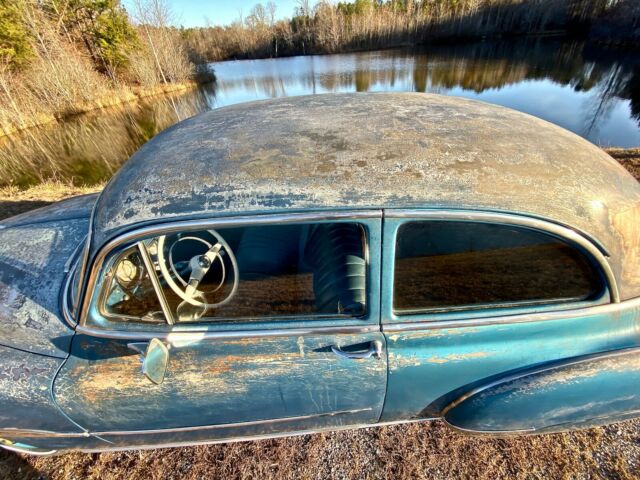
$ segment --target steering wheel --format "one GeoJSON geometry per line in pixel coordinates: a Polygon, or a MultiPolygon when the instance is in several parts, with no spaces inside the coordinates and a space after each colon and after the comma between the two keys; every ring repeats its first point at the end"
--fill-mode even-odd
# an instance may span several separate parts
{"type": "Polygon", "coordinates": [[[216,230],[206,230],[215,239],[216,243],[211,243],[199,237],[192,236],[179,238],[169,248],[169,259],[165,253],[165,247],[167,235],[158,236],[157,252],[158,262],[162,275],[173,292],[180,297],[183,301],[178,308],[185,304],[200,308],[203,314],[205,310],[217,308],[229,302],[237,292],[239,281],[239,272],[236,258],[231,248],[222,236],[216,230]],[[231,289],[224,299],[216,303],[207,303],[204,293],[198,289],[202,280],[216,261],[220,261],[222,274],[219,284],[212,292],[219,290],[224,285],[226,278],[226,269],[223,257],[225,252],[228,257],[232,267],[233,279],[233,284],[231,289]],[[185,281],[178,272],[173,261],[173,249],[177,243],[186,240],[192,240],[204,244],[207,249],[203,254],[193,256],[187,264],[190,271],[189,279],[185,281]],[[173,277],[178,279],[182,286],[178,285],[173,277]]]}

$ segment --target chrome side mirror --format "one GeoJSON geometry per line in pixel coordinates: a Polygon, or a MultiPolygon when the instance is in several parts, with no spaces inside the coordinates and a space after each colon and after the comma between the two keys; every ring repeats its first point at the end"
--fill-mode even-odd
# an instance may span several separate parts
{"type": "Polygon", "coordinates": [[[169,359],[169,349],[163,342],[156,338],[154,338],[149,342],[144,355],[142,370],[143,374],[152,382],[155,384],[160,384],[163,382],[169,359]]]}

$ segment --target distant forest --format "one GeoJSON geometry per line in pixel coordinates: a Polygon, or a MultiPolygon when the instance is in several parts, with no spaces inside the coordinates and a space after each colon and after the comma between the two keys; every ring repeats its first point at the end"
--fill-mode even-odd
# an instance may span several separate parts
{"type": "Polygon", "coordinates": [[[230,25],[183,29],[182,35],[191,58],[199,62],[238,58],[257,58],[316,53],[326,53],[383,48],[450,40],[460,41],[495,36],[560,33],[590,38],[603,42],[628,46],[640,46],[640,0],[358,0],[351,2],[336,2],[321,1],[312,6],[308,0],[299,0],[292,19],[278,20],[276,3],[256,4],[246,16],[241,16],[230,25]]]}

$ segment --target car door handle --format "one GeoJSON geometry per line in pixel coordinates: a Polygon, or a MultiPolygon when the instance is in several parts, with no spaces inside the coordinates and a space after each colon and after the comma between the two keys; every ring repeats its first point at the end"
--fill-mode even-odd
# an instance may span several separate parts
{"type": "Polygon", "coordinates": [[[337,346],[333,345],[331,347],[332,352],[337,355],[344,358],[351,359],[367,359],[373,357],[377,358],[381,358],[382,350],[382,342],[378,340],[370,342],[368,349],[363,351],[346,351],[341,349],[337,346]]]}

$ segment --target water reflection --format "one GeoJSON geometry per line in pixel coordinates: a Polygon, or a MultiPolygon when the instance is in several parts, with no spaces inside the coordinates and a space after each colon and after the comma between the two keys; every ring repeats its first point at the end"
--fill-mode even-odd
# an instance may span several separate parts
{"type": "Polygon", "coordinates": [[[312,93],[356,91],[407,91],[430,92],[474,98],[514,108],[548,120],[604,146],[640,146],[640,60],[633,55],[609,50],[599,50],[577,42],[568,42],[555,39],[533,39],[519,42],[489,42],[467,45],[379,51],[348,54],[251,61],[223,62],[214,64],[218,77],[216,106],[264,98],[312,93]]]}
{"type": "Polygon", "coordinates": [[[603,146],[640,146],[640,59],[631,54],[599,49],[557,39],[532,39],[520,41],[495,42],[417,49],[402,49],[334,55],[213,63],[218,80],[216,84],[182,94],[162,97],[121,109],[96,112],[54,126],[26,131],[0,140],[0,164],[4,167],[0,183],[30,184],[45,178],[55,177],[81,183],[105,180],[143,143],[171,124],[210,108],[257,99],[326,92],[403,91],[432,92],[478,99],[523,111],[560,125],[603,146]]]}
{"type": "Polygon", "coordinates": [[[2,168],[1,185],[13,184],[23,186],[37,183],[45,179],[58,179],[80,184],[91,184],[108,179],[141,145],[166,128],[179,121],[190,117],[204,110],[213,108],[214,86],[209,84],[203,88],[181,93],[156,97],[120,108],[111,108],[76,117],[57,125],[49,125],[39,128],[26,130],[10,136],[0,137],[0,164],[2,168]]]}

